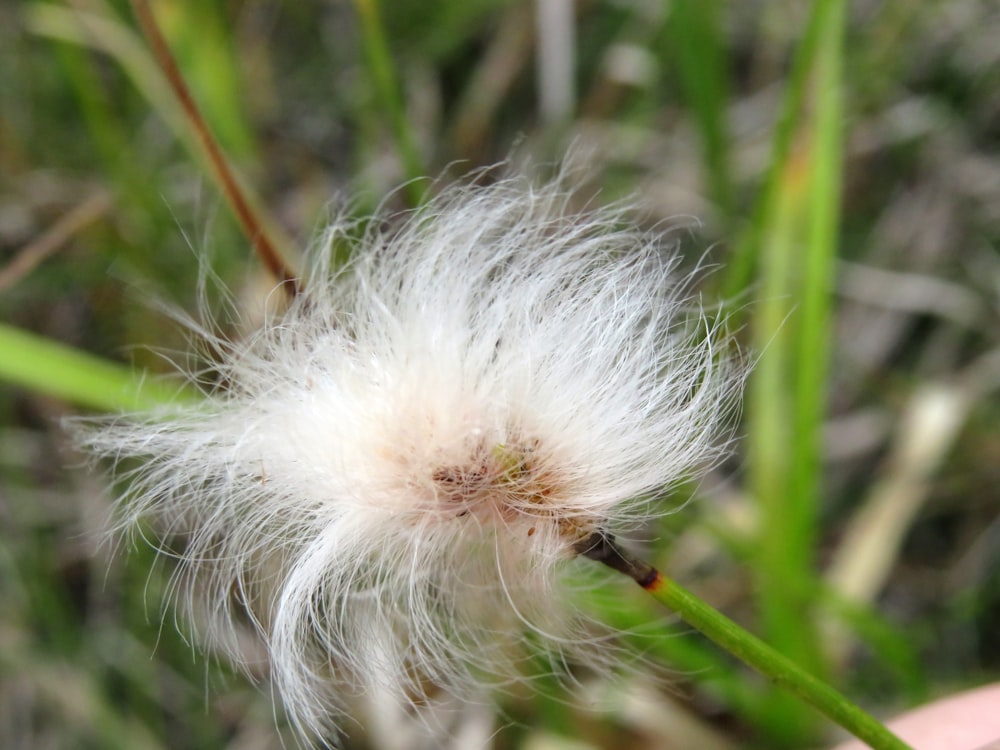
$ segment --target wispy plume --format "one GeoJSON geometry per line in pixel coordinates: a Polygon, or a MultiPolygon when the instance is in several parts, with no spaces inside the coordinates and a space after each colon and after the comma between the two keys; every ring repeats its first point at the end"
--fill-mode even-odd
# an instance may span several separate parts
{"type": "Polygon", "coordinates": [[[200,606],[209,610],[210,638],[232,648],[239,623],[251,622],[268,649],[272,677],[295,725],[309,735],[332,736],[353,696],[379,694],[418,707],[432,689],[470,697],[518,678],[528,643],[556,657],[588,646],[585,632],[563,593],[566,569],[581,542],[598,530],[625,534],[664,511],[660,492],[719,457],[739,379],[716,316],[701,311],[671,249],[658,238],[631,227],[624,208],[574,212],[563,189],[512,179],[487,187],[451,188],[388,230],[376,221],[361,233],[336,222],[314,252],[302,295],[245,340],[232,342],[198,329],[220,356],[217,382],[197,405],[94,422],[77,430],[86,449],[112,461],[123,485],[122,528],[151,528],[165,551],[169,547],[200,606]],[[344,269],[331,269],[329,247],[346,240],[354,247],[353,259],[344,269]]]}

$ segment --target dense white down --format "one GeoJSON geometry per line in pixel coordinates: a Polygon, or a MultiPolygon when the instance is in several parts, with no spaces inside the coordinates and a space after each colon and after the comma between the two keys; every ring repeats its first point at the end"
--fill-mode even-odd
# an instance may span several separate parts
{"type": "Polygon", "coordinates": [[[198,329],[210,350],[222,351],[218,382],[201,405],[99,421],[77,429],[86,448],[111,460],[127,488],[122,503],[123,528],[151,528],[164,550],[178,556],[187,589],[210,614],[211,638],[225,645],[250,618],[269,650],[272,677],[293,721],[307,735],[332,737],[352,695],[377,691],[416,706],[438,690],[471,697],[518,677],[528,641],[558,657],[584,645],[589,637],[565,602],[560,581],[577,541],[598,528],[626,532],[665,510],[653,495],[719,456],[720,429],[732,405],[739,378],[723,353],[724,337],[691,299],[671,253],[659,239],[630,228],[622,209],[573,213],[561,189],[512,180],[484,188],[453,188],[385,231],[376,220],[360,238],[347,226],[334,225],[316,249],[303,296],[247,339],[229,343],[198,329]],[[353,262],[338,272],[330,271],[329,247],[346,239],[353,244],[353,262]]]}

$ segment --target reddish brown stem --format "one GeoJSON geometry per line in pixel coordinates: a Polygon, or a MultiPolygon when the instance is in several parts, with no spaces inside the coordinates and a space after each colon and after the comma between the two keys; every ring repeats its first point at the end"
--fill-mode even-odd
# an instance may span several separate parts
{"type": "Polygon", "coordinates": [[[229,204],[256,253],[266,267],[293,297],[303,291],[301,281],[288,265],[269,235],[239,184],[228,162],[192,96],[155,18],[147,0],[131,0],[132,7],[144,34],[163,73],[190,123],[229,204]]]}
{"type": "Polygon", "coordinates": [[[574,548],[578,554],[605,565],[630,577],[644,589],[652,591],[663,585],[665,580],[660,572],[650,564],[632,557],[619,547],[613,536],[605,532],[598,531],[577,542],[574,548]]]}

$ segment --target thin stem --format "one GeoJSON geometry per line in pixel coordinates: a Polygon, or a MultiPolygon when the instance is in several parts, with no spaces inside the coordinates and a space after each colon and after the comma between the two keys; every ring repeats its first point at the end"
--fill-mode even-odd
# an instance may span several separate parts
{"type": "Polygon", "coordinates": [[[10,261],[0,268],[0,293],[6,292],[32,271],[37,266],[71,240],[75,234],[104,215],[112,208],[113,202],[111,197],[107,192],[101,191],[92,195],[67,213],[46,232],[19,250],[10,261]]]}
{"type": "Polygon", "coordinates": [[[913,750],[879,722],[827,684],[807,672],[663,574],[650,564],[632,557],[618,546],[612,536],[596,532],[576,545],[576,552],[629,576],[655,599],[676,612],[689,624],[711,640],[782,688],[818,709],[821,713],[875,750],[913,750]]]}
{"type": "Polygon", "coordinates": [[[302,292],[301,282],[279,251],[240,185],[220,147],[198,107],[187,85],[152,12],[147,0],[131,0],[132,7],[156,59],[195,134],[197,142],[201,146],[224,195],[256,253],[269,271],[293,297],[302,292]]]}

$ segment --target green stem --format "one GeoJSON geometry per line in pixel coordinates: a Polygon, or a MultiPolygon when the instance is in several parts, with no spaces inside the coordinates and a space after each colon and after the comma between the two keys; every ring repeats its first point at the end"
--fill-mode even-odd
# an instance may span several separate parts
{"type": "Polygon", "coordinates": [[[689,624],[711,640],[779,686],[809,704],[874,750],[913,750],[879,722],[830,686],[807,672],[647,563],[633,558],[623,551],[609,535],[597,531],[576,545],[577,552],[629,576],[659,602],[676,612],[689,624]]]}

